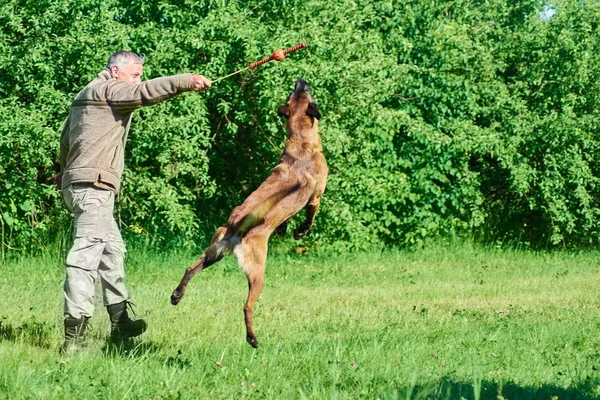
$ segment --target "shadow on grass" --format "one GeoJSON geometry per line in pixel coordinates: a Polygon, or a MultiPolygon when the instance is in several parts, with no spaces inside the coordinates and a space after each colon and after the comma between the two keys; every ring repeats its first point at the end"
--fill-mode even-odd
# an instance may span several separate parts
{"type": "MultiPolygon", "coordinates": [[[[119,343],[114,343],[108,339],[102,349],[103,354],[108,357],[116,357],[133,359],[134,358],[143,358],[159,352],[164,347],[152,342],[140,342],[133,339],[119,343]]],[[[175,355],[164,358],[164,364],[168,366],[184,369],[192,365],[192,361],[183,355],[182,350],[178,350],[175,355]]]]}
{"type": "Polygon", "coordinates": [[[0,340],[5,341],[17,342],[17,341],[43,348],[51,348],[53,344],[51,340],[51,332],[53,328],[49,323],[33,321],[23,323],[19,326],[14,326],[0,321],[0,340]]]}
{"type": "Polygon", "coordinates": [[[571,388],[563,388],[552,385],[542,385],[538,387],[524,387],[511,382],[502,384],[483,381],[477,387],[472,383],[449,381],[443,381],[439,386],[433,385],[416,386],[412,388],[407,388],[390,392],[382,398],[389,400],[403,399],[420,400],[460,399],[471,400],[482,399],[509,400],[555,399],[566,400],[595,400],[599,398],[597,392],[600,385],[600,380],[588,378],[589,379],[571,388]]]}

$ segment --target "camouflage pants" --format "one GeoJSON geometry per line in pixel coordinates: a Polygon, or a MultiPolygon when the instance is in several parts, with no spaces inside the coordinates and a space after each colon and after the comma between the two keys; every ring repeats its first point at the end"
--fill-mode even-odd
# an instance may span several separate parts
{"type": "Polygon", "coordinates": [[[124,258],[126,250],[117,224],[113,216],[115,195],[112,191],[101,189],[85,184],[74,184],[62,189],[62,195],[67,207],[74,215],[74,242],[65,259],[66,277],[64,284],[64,310],[65,318],[79,318],[83,316],[92,317],[94,309],[94,296],[96,279],[100,277],[104,306],[120,303],[128,299],[124,278],[124,258]]]}

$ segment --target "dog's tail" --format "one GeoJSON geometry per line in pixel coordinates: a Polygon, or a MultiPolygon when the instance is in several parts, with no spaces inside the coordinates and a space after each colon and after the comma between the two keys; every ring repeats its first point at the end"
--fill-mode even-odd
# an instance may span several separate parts
{"type": "Polygon", "coordinates": [[[267,198],[245,216],[234,226],[234,230],[237,234],[242,235],[262,221],[270,210],[280,201],[291,193],[299,189],[301,183],[296,183],[296,184],[282,190],[267,198]]]}

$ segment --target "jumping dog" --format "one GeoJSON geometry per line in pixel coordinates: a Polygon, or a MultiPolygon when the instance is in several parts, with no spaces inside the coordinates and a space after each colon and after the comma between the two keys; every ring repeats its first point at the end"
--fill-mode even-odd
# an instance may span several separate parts
{"type": "Polygon", "coordinates": [[[244,310],[247,340],[252,347],[258,347],[258,342],[253,327],[252,319],[254,306],[263,289],[265,266],[269,236],[275,231],[280,234],[285,234],[287,221],[303,209],[306,210],[305,220],[294,230],[293,235],[296,240],[306,235],[313,224],[326,184],[328,169],[323,152],[318,125],[321,116],[319,110],[310,93],[306,80],[298,79],[285,104],[281,105],[277,111],[278,115],[286,118],[287,136],[284,151],[277,165],[263,183],[239,206],[233,209],[226,225],[219,227],[213,236],[210,244],[194,265],[187,268],[181,281],[171,296],[171,303],[176,306],[183,296],[190,281],[197,272],[210,266],[231,252],[235,255],[241,268],[248,278],[249,291],[244,310]]]}

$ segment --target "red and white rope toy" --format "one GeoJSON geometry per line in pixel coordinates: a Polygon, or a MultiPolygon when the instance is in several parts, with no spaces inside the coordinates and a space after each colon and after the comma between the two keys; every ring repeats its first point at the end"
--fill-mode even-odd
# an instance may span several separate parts
{"type": "Polygon", "coordinates": [[[253,69],[268,62],[273,60],[278,61],[284,60],[286,55],[288,54],[307,47],[306,42],[303,42],[285,50],[281,49],[275,50],[272,55],[261,60],[251,63],[246,67],[230,74],[212,81],[213,84],[227,78],[240,73],[249,69],[253,69]]]}

